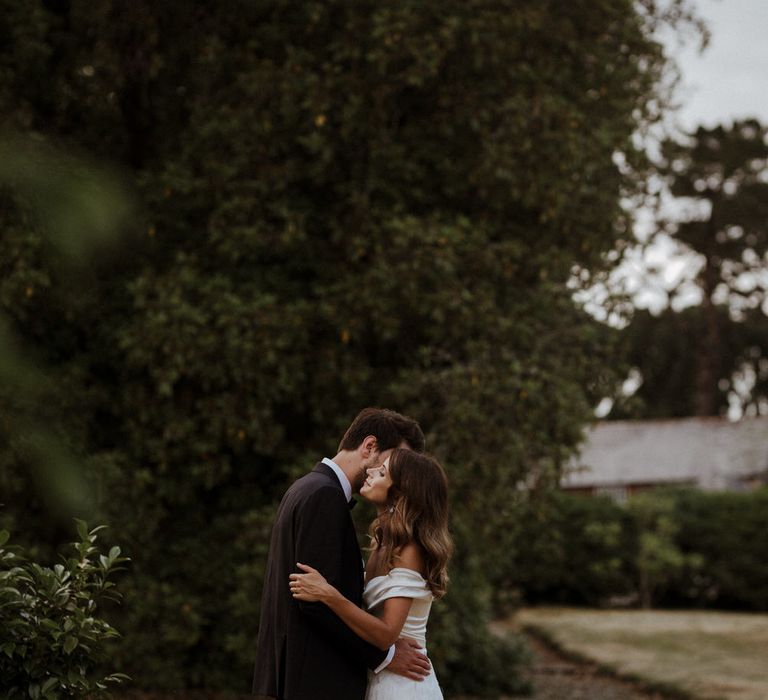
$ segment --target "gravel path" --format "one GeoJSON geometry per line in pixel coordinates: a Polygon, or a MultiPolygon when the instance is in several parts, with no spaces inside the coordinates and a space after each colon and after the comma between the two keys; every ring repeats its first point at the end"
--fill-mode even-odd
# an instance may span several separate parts
{"type": "Polygon", "coordinates": [[[576,662],[568,659],[535,637],[527,634],[527,639],[533,655],[531,674],[534,690],[531,700],[664,700],[665,696],[658,693],[651,693],[643,691],[631,683],[614,678],[600,671],[595,664],[576,662]]]}

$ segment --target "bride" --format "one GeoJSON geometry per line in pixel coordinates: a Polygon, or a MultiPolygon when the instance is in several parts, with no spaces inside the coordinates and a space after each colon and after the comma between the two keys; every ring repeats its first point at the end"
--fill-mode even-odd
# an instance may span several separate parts
{"type": "MultiPolygon", "coordinates": [[[[395,449],[380,467],[369,469],[359,495],[376,506],[378,513],[370,528],[372,547],[366,570],[366,583],[363,597],[368,613],[343,597],[316,569],[298,562],[298,567],[306,573],[289,575],[291,592],[296,600],[325,603],[356,635],[385,650],[401,636],[413,639],[426,649],[426,627],[432,601],[445,595],[448,578],[446,568],[452,549],[448,526],[447,480],[441,465],[432,457],[406,449],[395,449]]],[[[442,700],[442,694],[433,671],[424,681],[415,681],[385,670],[377,674],[370,672],[366,700],[442,700]]]]}

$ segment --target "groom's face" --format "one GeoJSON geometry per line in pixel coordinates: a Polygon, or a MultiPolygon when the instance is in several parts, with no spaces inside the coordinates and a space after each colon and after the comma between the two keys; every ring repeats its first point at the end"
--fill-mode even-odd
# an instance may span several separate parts
{"type": "Polygon", "coordinates": [[[354,480],[351,485],[354,492],[357,494],[365,481],[369,469],[375,468],[381,465],[391,452],[391,450],[386,450],[382,453],[377,449],[367,451],[362,457],[354,480]]]}
{"type": "MultiPolygon", "coordinates": [[[[367,473],[369,469],[375,469],[381,466],[390,456],[394,447],[380,452],[376,447],[371,448],[370,445],[368,450],[364,451],[360,461],[359,470],[355,476],[354,480],[351,484],[354,493],[358,493],[367,478],[367,473]]],[[[404,448],[411,447],[404,441],[397,447],[404,448]]]]}

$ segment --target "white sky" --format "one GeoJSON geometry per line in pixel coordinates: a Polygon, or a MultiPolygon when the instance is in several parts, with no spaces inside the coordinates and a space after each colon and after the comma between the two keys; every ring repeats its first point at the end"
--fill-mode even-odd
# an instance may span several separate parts
{"type": "Polygon", "coordinates": [[[768,0],[697,0],[696,7],[709,26],[711,33],[710,45],[701,53],[692,45],[680,49],[673,40],[668,43],[670,51],[680,65],[683,81],[677,97],[682,106],[677,118],[685,128],[690,129],[700,124],[710,127],[720,122],[752,116],[768,121],[768,0]]]}

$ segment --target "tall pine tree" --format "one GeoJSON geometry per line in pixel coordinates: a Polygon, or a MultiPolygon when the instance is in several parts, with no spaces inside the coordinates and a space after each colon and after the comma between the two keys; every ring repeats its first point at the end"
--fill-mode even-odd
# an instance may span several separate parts
{"type": "Polygon", "coordinates": [[[700,292],[700,303],[678,312],[669,308],[658,316],[639,311],[625,333],[633,365],[640,370],[642,384],[630,402],[618,404],[613,416],[671,417],[692,415],[709,416],[724,414],[732,403],[743,413],[768,413],[768,179],[768,128],[752,119],[710,129],[701,127],[684,140],[664,143],[659,170],[673,196],[691,213],[689,218],[671,225],[672,236],[702,262],[695,282],[700,292]]]}

